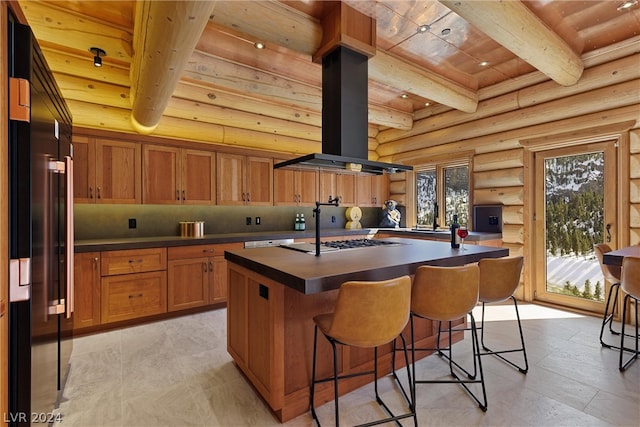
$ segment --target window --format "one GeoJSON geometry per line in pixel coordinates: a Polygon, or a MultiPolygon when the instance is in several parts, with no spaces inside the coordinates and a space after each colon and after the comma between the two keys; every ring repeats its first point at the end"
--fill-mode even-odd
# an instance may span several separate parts
{"type": "Polygon", "coordinates": [[[467,160],[431,165],[416,169],[416,222],[418,228],[448,227],[453,221],[453,215],[457,214],[459,224],[467,225],[469,220],[469,165],[467,160]]]}

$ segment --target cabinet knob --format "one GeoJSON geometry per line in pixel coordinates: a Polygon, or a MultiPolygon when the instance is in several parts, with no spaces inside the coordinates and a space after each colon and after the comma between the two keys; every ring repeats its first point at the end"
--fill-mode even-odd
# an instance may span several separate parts
{"type": "Polygon", "coordinates": [[[205,262],[203,262],[203,271],[206,272],[207,272],[207,263],[205,262]]]}
{"type": "Polygon", "coordinates": [[[179,190],[176,190],[176,200],[180,200],[179,190]]]}
{"type": "Polygon", "coordinates": [[[186,195],[185,190],[182,190],[182,199],[183,201],[186,200],[186,195]]]}
{"type": "Polygon", "coordinates": [[[209,272],[213,272],[213,266],[212,262],[209,262],[209,272]]]}
{"type": "Polygon", "coordinates": [[[99,185],[97,188],[97,199],[101,199],[101,188],[99,185]]]}
{"type": "Polygon", "coordinates": [[[89,198],[92,199],[93,199],[93,189],[90,185],[89,190],[89,198]]]}

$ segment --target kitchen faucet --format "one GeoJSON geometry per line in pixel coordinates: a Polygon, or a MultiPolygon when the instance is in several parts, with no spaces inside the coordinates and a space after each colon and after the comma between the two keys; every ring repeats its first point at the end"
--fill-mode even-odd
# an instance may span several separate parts
{"type": "Polygon", "coordinates": [[[433,231],[435,231],[438,229],[439,225],[437,222],[437,219],[439,215],[438,203],[436,202],[434,202],[434,214],[433,227],[433,231]]]}
{"type": "Polygon", "coordinates": [[[313,211],[315,218],[315,245],[316,251],[315,255],[318,256],[320,255],[320,206],[339,206],[339,202],[340,198],[339,197],[333,198],[330,195],[327,203],[322,203],[318,201],[315,202],[316,207],[313,211]]]}

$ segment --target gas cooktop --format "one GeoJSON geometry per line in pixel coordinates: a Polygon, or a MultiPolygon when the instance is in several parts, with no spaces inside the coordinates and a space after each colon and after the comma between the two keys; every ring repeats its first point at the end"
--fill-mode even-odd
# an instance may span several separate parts
{"type": "MultiPolygon", "coordinates": [[[[351,240],[341,240],[321,242],[320,247],[320,252],[327,252],[351,249],[356,249],[374,247],[399,245],[399,243],[375,239],[355,239],[351,240]]],[[[315,253],[316,248],[314,243],[298,242],[300,243],[294,243],[281,245],[281,247],[308,253],[315,253]]]]}

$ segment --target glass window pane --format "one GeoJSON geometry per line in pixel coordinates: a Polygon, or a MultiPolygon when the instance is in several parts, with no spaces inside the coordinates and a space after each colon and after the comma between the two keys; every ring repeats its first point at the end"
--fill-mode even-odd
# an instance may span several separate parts
{"type": "Polygon", "coordinates": [[[416,188],[417,226],[433,226],[434,218],[434,203],[436,199],[436,173],[435,170],[416,172],[416,188]]]}
{"type": "Polygon", "coordinates": [[[457,213],[459,224],[468,225],[469,215],[469,170],[468,166],[458,166],[444,169],[444,181],[445,223],[441,225],[448,226],[453,222],[453,215],[457,213]]]}

